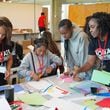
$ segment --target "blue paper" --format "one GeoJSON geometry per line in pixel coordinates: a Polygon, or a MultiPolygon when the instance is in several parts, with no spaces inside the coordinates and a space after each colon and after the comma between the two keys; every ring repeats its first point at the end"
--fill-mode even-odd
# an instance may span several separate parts
{"type": "Polygon", "coordinates": [[[15,84],[14,87],[14,92],[18,92],[24,90],[23,87],[22,88],[19,84],[15,84]]]}
{"type": "Polygon", "coordinates": [[[0,86],[0,92],[3,91],[8,87],[6,86],[0,86]]]}

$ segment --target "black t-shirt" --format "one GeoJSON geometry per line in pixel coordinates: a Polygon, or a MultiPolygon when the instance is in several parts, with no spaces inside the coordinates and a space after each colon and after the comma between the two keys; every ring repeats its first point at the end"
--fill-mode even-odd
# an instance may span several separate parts
{"type": "Polygon", "coordinates": [[[0,45],[0,65],[5,66],[12,51],[12,49],[10,45],[3,43],[1,44],[0,45]]]}
{"type": "Polygon", "coordinates": [[[23,57],[23,47],[19,44],[15,42],[11,41],[12,49],[13,63],[12,67],[18,67],[20,64],[23,57]]]}
{"type": "MultiPolygon", "coordinates": [[[[5,43],[1,43],[3,44],[0,44],[0,66],[6,66],[7,62],[12,51],[12,50],[11,46],[5,43]]],[[[5,75],[6,74],[0,73],[0,86],[3,85],[7,84],[7,81],[4,79],[5,75]]]]}
{"type": "Polygon", "coordinates": [[[109,39],[110,36],[108,36],[108,39],[105,47],[104,49],[105,42],[104,41],[100,41],[100,43],[101,47],[100,47],[98,42],[98,38],[92,38],[89,45],[89,49],[88,54],[91,55],[95,55],[103,62],[103,66],[105,66],[104,70],[110,72],[110,37],[109,39]]]}

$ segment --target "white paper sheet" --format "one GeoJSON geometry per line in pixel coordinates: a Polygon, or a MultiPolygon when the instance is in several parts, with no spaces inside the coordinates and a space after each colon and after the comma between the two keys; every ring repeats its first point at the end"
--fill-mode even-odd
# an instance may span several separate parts
{"type": "Polygon", "coordinates": [[[0,96],[0,109],[3,110],[11,110],[11,109],[6,99],[4,98],[6,97],[2,97],[2,99],[0,96]]]}
{"type": "Polygon", "coordinates": [[[53,84],[49,82],[44,80],[39,80],[41,81],[32,81],[27,83],[28,85],[37,90],[40,90],[41,92],[45,91],[48,87],[52,86],[53,84]]]}
{"type": "Polygon", "coordinates": [[[84,110],[85,107],[74,103],[72,102],[66,101],[62,99],[54,98],[44,103],[44,107],[45,106],[53,108],[58,108],[58,110],[84,110]]]}

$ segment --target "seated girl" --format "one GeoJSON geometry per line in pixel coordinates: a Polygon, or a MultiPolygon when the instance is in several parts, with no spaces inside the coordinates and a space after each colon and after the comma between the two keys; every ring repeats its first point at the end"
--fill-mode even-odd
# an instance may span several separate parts
{"type": "Polygon", "coordinates": [[[26,55],[23,59],[19,68],[19,69],[18,73],[20,77],[21,76],[25,77],[27,81],[32,80],[38,80],[42,77],[44,76],[48,76],[54,74],[55,74],[54,71],[55,70],[57,66],[62,64],[62,60],[56,55],[51,53],[48,49],[48,43],[45,39],[41,38],[39,39],[35,39],[34,44],[34,50],[26,55]]]}

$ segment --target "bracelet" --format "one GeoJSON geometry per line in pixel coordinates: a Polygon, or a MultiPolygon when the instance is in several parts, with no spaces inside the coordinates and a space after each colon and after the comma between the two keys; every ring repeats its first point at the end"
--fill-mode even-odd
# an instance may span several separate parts
{"type": "Polygon", "coordinates": [[[50,65],[52,68],[56,68],[56,64],[54,63],[50,65]]]}

